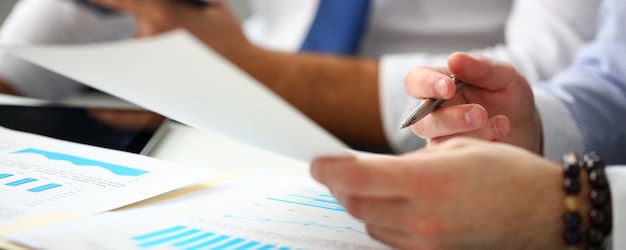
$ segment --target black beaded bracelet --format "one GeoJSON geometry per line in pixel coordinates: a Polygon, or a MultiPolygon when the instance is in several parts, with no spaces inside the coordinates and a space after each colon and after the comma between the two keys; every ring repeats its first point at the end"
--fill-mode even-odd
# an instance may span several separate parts
{"type": "Polygon", "coordinates": [[[565,224],[564,243],[571,249],[575,249],[584,240],[579,229],[582,224],[582,218],[578,209],[579,205],[577,201],[577,197],[580,193],[582,187],[579,178],[581,171],[585,171],[589,176],[589,181],[591,188],[589,195],[592,207],[589,213],[589,229],[586,235],[588,239],[588,243],[587,250],[603,249],[605,241],[611,230],[612,226],[610,192],[605,173],[605,163],[594,153],[592,152],[584,155],[582,161],[577,155],[572,153],[566,154],[563,158],[564,184],[564,188],[567,195],[565,201],[566,212],[563,219],[565,224]]]}
{"type": "Polygon", "coordinates": [[[591,190],[589,195],[592,206],[589,215],[590,226],[587,235],[589,242],[588,250],[603,249],[604,247],[605,240],[610,233],[612,228],[612,214],[610,189],[608,187],[608,183],[605,172],[605,164],[593,151],[583,156],[583,164],[589,175],[589,182],[591,186],[591,190]]]}

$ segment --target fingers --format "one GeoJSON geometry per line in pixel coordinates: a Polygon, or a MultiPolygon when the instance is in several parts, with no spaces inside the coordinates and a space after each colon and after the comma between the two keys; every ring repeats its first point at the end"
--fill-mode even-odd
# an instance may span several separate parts
{"type": "Polygon", "coordinates": [[[333,192],[333,194],[344,208],[354,217],[367,223],[387,227],[392,227],[405,228],[410,226],[404,225],[409,221],[405,218],[412,218],[416,211],[405,198],[368,198],[352,195],[346,195],[340,192],[333,192]],[[394,211],[394,213],[389,213],[389,211],[394,211]]]}
{"type": "Polygon", "coordinates": [[[417,67],[409,71],[405,79],[405,90],[411,96],[418,99],[432,98],[437,99],[449,99],[453,97],[455,93],[454,82],[449,78],[452,73],[460,80],[479,89],[490,91],[495,91],[503,89],[513,84],[517,84],[525,81],[512,66],[506,63],[481,57],[473,57],[465,53],[453,53],[448,60],[448,70],[440,68],[422,67],[417,67]]]}
{"type": "Polygon", "coordinates": [[[466,104],[439,108],[421,120],[411,126],[412,131],[417,135],[423,138],[427,139],[466,132],[475,130],[485,126],[488,120],[488,113],[481,105],[473,104],[466,104]]]}
{"type": "Polygon", "coordinates": [[[437,99],[448,99],[455,95],[455,85],[450,77],[450,73],[443,69],[422,67],[413,68],[406,76],[404,84],[406,92],[411,96],[418,99],[432,98],[437,99]]]}
{"type": "Polygon", "coordinates": [[[494,91],[502,89],[512,84],[516,84],[520,81],[525,81],[511,65],[506,63],[478,56],[473,57],[465,53],[453,53],[448,59],[448,67],[451,73],[456,76],[464,82],[476,87],[487,90],[494,91]]]}
{"type": "Polygon", "coordinates": [[[437,144],[455,137],[468,137],[488,141],[501,141],[507,137],[510,132],[511,128],[511,123],[509,119],[505,116],[499,115],[491,118],[487,121],[486,125],[480,128],[473,130],[464,132],[460,132],[455,134],[450,134],[443,136],[428,138],[429,145],[433,144],[437,144]]]}
{"type": "Polygon", "coordinates": [[[318,159],[313,162],[310,169],[312,176],[321,183],[329,187],[333,192],[346,193],[371,197],[393,197],[402,196],[409,190],[406,182],[410,179],[404,171],[406,170],[398,157],[388,156],[380,156],[380,157],[365,159],[348,158],[334,159],[328,158],[318,159]]]}
{"type": "Polygon", "coordinates": [[[367,224],[366,229],[368,233],[372,238],[398,249],[421,249],[421,243],[418,237],[409,234],[405,232],[378,226],[367,224]]]}

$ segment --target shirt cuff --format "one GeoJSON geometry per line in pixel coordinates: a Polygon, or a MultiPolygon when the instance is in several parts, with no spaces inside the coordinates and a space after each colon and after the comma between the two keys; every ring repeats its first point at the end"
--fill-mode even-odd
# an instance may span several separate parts
{"type": "Polygon", "coordinates": [[[534,93],[536,106],[539,112],[542,124],[543,138],[543,153],[546,158],[557,162],[561,161],[563,155],[570,152],[576,153],[580,155],[584,152],[584,144],[580,130],[565,105],[556,98],[541,90],[535,89],[534,93]]]}
{"type": "Polygon", "coordinates": [[[612,215],[613,219],[612,240],[612,249],[626,249],[626,237],[622,237],[626,234],[626,216],[624,212],[626,209],[626,181],[626,166],[611,166],[606,168],[606,172],[612,197],[612,215]]]}

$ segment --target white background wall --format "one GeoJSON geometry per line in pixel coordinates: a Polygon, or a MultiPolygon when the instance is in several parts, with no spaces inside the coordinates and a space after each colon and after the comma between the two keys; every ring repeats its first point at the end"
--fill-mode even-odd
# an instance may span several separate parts
{"type": "MultiPolygon", "coordinates": [[[[248,1],[240,0],[228,0],[229,4],[231,7],[233,11],[238,17],[243,18],[247,16],[248,15],[247,2],[248,1]]],[[[18,0],[0,0],[0,24],[3,22],[5,18],[9,13],[13,6],[18,0]]]]}

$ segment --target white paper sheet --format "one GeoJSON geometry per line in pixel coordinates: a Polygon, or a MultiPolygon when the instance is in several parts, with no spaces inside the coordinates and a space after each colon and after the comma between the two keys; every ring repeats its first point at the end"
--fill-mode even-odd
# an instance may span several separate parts
{"type": "Polygon", "coordinates": [[[216,186],[210,195],[172,204],[140,208],[132,210],[107,213],[71,223],[31,232],[8,236],[14,241],[35,248],[41,247],[49,250],[122,249],[183,249],[187,250],[206,249],[391,249],[368,236],[362,223],[352,217],[333,199],[328,190],[310,178],[252,173],[224,184],[228,187],[216,186]]]}
{"type": "Polygon", "coordinates": [[[345,156],[350,154],[349,150],[338,140],[304,116],[265,87],[197,40],[185,30],[177,30],[151,39],[94,45],[77,46],[3,47],[12,54],[96,88],[134,103],[183,123],[200,129],[207,130],[254,145],[258,147],[309,162],[315,157],[324,156],[345,156]]]}
{"type": "Polygon", "coordinates": [[[15,131],[0,127],[0,198],[0,234],[8,231],[23,219],[44,214],[59,214],[85,216],[114,209],[208,179],[218,174],[209,171],[170,164],[153,158],[130,153],[63,141],[37,135],[15,131]]]}

